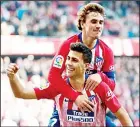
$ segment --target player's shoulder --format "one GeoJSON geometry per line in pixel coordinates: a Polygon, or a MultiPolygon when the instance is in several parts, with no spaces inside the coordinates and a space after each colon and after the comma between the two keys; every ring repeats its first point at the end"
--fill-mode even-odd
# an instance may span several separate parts
{"type": "Polygon", "coordinates": [[[78,39],[78,35],[76,34],[72,36],[67,38],[64,43],[73,43],[77,41],[78,39]]]}
{"type": "Polygon", "coordinates": [[[76,43],[78,39],[78,35],[76,34],[70,37],[63,41],[65,42],[61,43],[60,47],[59,48],[59,53],[62,52],[60,53],[68,54],[69,48],[71,43],[76,43]]]}
{"type": "Polygon", "coordinates": [[[113,54],[113,51],[112,50],[103,40],[99,39],[99,43],[103,50],[106,52],[113,54]]]}

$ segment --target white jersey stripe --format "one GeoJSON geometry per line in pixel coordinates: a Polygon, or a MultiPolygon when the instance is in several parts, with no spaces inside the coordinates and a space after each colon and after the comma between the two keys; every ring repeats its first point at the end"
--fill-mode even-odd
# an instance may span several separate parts
{"type": "Polygon", "coordinates": [[[95,57],[95,48],[91,50],[92,52],[92,60],[89,66],[90,69],[94,69],[94,65],[95,57]]]}
{"type": "Polygon", "coordinates": [[[77,105],[72,101],[60,94],[55,97],[56,104],[58,109],[60,121],[61,126],[98,126],[105,126],[105,110],[104,105],[102,108],[100,97],[94,93],[94,91],[85,91],[85,89],[83,89],[82,93],[87,95],[89,100],[94,104],[94,111],[92,112],[85,112],[83,113],[79,110],[78,109],[77,105]],[[62,104],[62,107],[59,106],[62,104]],[[72,106],[69,106],[70,105],[72,106]]]}
{"type": "Polygon", "coordinates": [[[101,47],[100,46],[99,44],[99,56],[103,58],[102,51],[101,47]]]}

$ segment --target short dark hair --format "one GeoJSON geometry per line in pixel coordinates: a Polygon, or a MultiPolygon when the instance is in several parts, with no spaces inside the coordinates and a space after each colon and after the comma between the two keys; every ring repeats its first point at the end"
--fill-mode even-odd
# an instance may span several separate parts
{"type": "Polygon", "coordinates": [[[71,43],[70,48],[70,50],[82,53],[83,55],[83,59],[85,63],[90,63],[92,59],[92,52],[91,51],[87,46],[80,42],[76,42],[78,43],[71,43]]]}

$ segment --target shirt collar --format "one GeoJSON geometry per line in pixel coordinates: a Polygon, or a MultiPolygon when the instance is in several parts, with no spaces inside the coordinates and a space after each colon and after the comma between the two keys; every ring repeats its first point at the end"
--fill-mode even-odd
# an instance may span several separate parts
{"type": "MultiPolygon", "coordinates": [[[[78,33],[78,39],[81,40],[79,41],[83,43],[82,38],[82,31],[79,35],[78,33]]],[[[96,42],[96,43],[93,48],[94,49],[97,45],[99,42],[98,38],[96,42]]]]}

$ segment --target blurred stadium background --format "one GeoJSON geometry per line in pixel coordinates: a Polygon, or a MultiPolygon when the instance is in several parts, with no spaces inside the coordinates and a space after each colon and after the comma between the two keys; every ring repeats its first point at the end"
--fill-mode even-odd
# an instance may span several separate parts
{"type": "MultiPolygon", "coordinates": [[[[53,109],[53,101],[49,100],[28,100],[16,99],[13,95],[6,74],[5,70],[10,62],[15,62],[20,66],[19,74],[23,81],[27,85],[24,87],[34,87],[33,82],[37,87],[45,83],[47,79],[48,71],[53,57],[59,46],[65,39],[74,34],[79,32],[76,26],[76,18],[77,10],[83,5],[91,1],[76,1],[78,2],[70,1],[10,1],[6,2],[2,1],[1,4],[1,126],[47,126],[50,117],[53,109]]],[[[139,1],[97,1],[105,7],[107,17],[105,23],[103,34],[101,38],[113,49],[115,57],[116,79],[117,84],[115,89],[115,93],[123,106],[125,107],[133,121],[135,126],[139,126],[139,57],[139,1]]],[[[121,125],[111,112],[108,111],[108,115],[112,117],[117,126],[121,125]]]]}

